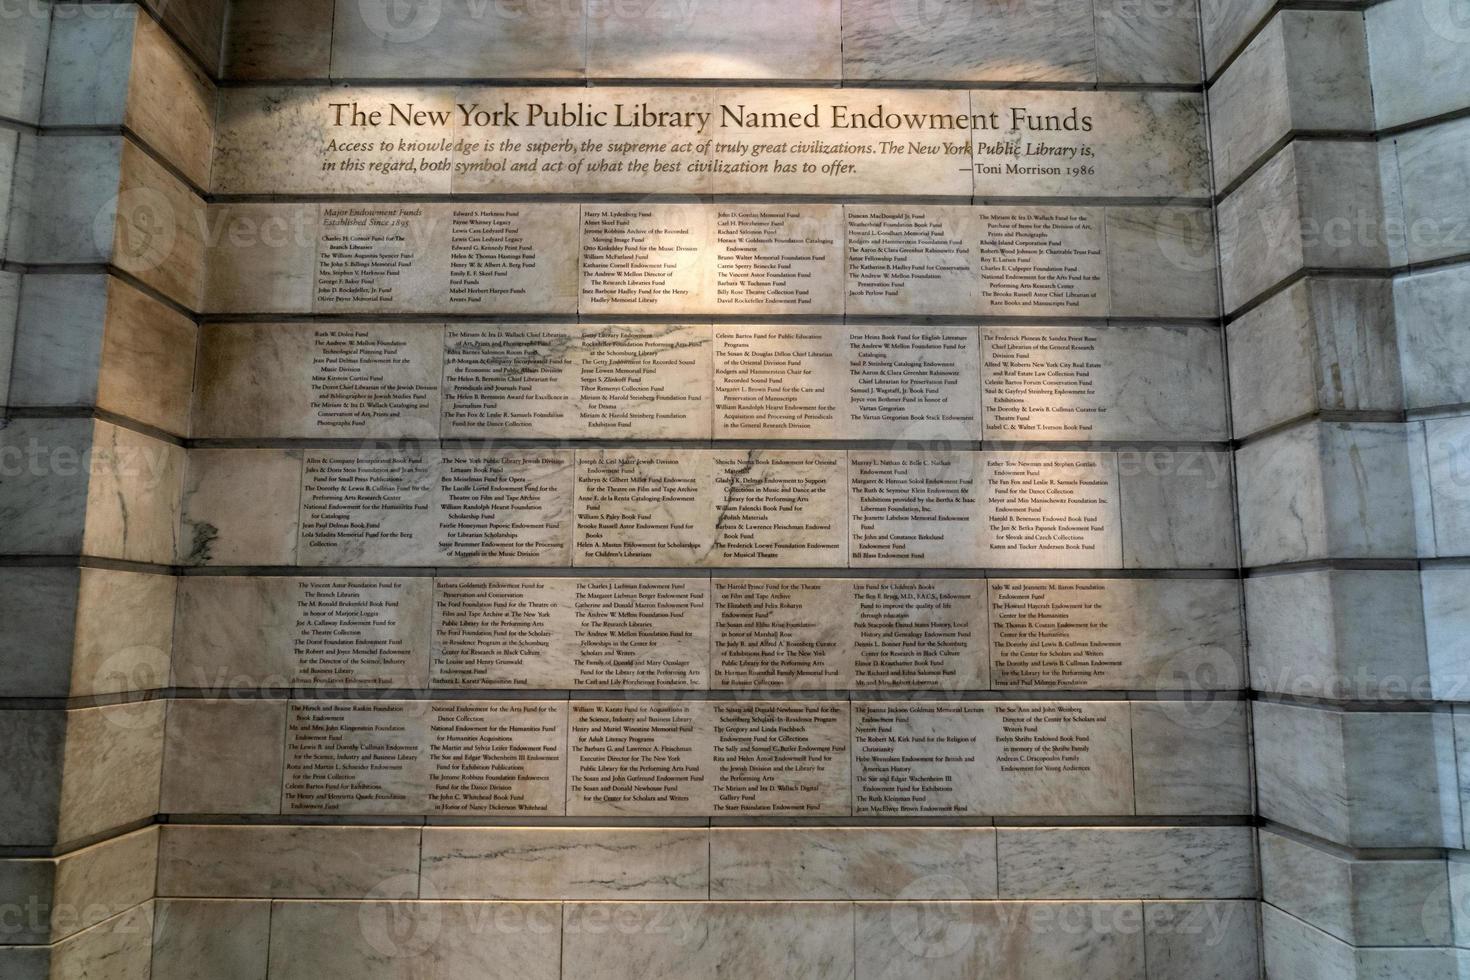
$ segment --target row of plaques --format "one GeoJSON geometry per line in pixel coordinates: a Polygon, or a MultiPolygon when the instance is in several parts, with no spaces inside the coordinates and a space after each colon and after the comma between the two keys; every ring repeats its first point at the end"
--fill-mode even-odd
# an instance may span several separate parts
{"type": "Polygon", "coordinates": [[[1143,323],[1034,326],[988,326],[813,324],[601,324],[221,323],[202,330],[193,435],[205,438],[366,438],[417,437],[619,439],[840,439],[1078,441],[1162,440],[1219,441],[1228,438],[1221,337],[1217,328],[1143,323]]]}
{"type": "Polygon", "coordinates": [[[1215,317],[1218,309],[1214,239],[1209,209],[1189,206],[1121,206],[642,203],[230,203],[209,206],[207,311],[215,314],[670,315],[791,316],[1215,317]]]}
{"type": "Polygon", "coordinates": [[[420,442],[393,449],[203,449],[192,452],[184,505],[184,561],[197,564],[344,566],[839,567],[1022,568],[1235,567],[1230,454],[1197,450],[1138,452],[761,449],[456,449],[420,442]]]}
{"type": "Polygon", "coordinates": [[[986,690],[1227,691],[1243,687],[1239,583],[1225,579],[972,578],[430,577],[393,578],[189,576],[181,580],[172,683],[190,689],[544,690],[982,691],[986,690]]]}
{"type": "MultiPolygon", "coordinates": [[[[1249,811],[1244,705],[1241,701],[1002,700],[934,701],[758,700],[308,700],[258,703],[242,711],[286,711],[271,740],[284,736],[284,751],[261,749],[256,765],[283,758],[282,778],[280,812],[294,814],[428,815],[441,817],[518,816],[717,816],[721,815],[892,816],[1128,815],[1139,813],[1240,813],[1249,811]]],[[[188,806],[187,786],[171,802],[188,806]]]]}

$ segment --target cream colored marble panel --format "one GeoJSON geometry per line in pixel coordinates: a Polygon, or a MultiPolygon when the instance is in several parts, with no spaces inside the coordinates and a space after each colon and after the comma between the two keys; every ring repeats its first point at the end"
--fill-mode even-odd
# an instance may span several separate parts
{"type": "Polygon", "coordinates": [[[184,448],[107,422],[98,421],[93,431],[87,492],[86,532],[81,546],[84,554],[157,564],[170,564],[177,549],[181,493],[184,485],[186,456],[184,448]]]}
{"type": "Polygon", "coordinates": [[[444,577],[435,582],[431,687],[480,689],[655,688],[695,689],[707,686],[709,651],[708,579],[700,578],[520,578],[444,577]]]}
{"type": "Polygon", "coordinates": [[[285,701],[256,699],[228,700],[208,699],[177,699],[168,703],[162,788],[158,804],[160,812],[172,814],[274,814],[281,810],[283,732],[289,707],[285,701]]]}
{"type": "Polygon", "coordinates": [[[224,450],[196,449],[189,453],[187,478],[184,487],[178,558],[183,565],[294,565],[300,516],[303,454],[298,450],[224,450]]]}
{"type": "Polygon", "coordinates": [[[123,124],[183,173],[195,187],[207,188],[209,184],[217,93],[213,82],[151,17],[138,17],[133,42],[123,124]]]}
{"type": "Polygon", "coordinates": [[[1115,701],[1048,702],[1044,701],[976,702],[898,701],[853,703],[853,789],[855,814],[871,816],[1010,815],[1086,815],[1133,813],[1132,757],[1128,703],[1115,701]]]}
{"type": "Polygon", "coordinates": [[[172,824],[161,828],[158,893],[162,897],[315,899],[319,898],[359,898],[374,895],[389,899],[416,895],[420,830],[408,827],[292,826],[249,826],[172,824]]]}
{"type": "Polygon", "coordinates": [[[310,313],[313,308],[315,264],[320,234],[320,204],[233,203],[225,204],[213,203],[206,208],[204,309],[211,313],[310,313]]]}
{"type": "Polygon", "coordinates": [[[1110,325],[1104,326],[980,327],[984,372],[985,436],[989,439],[1052,441],[1155,439],[1224,440],[1230,434],[1226,415],[1223,353],[1219,331],[1209,328],[1163,325],[1110,325]]]}
{"type": "Polygon", "coordinates": [[[984,465],[980,454],[898,450],[862,451],[850,451],[850,550],[852,567],[978,567],[987,544],[980,509],[984,465]]]}
{"type": "Polygon", "coordinates": [[[713,206],[713,223],[704,294],[709,305],[708,312],[722,315],[749,314],[764,316],[799,314],[840,314],[843,310],[845,227],[842,208],[837,205],[739,205],[721,204],[713,206]]]}
{"type": "Polygon", "coordinates": [[[696,204],[641,204],[637,205],[582,205],[581,210],[581,279],[579,311],[584,314],[680,314],[707,310],[710,306],[704,257],[710,241],[712,210],[696,204]]]}
{"type": "Polygon", "coordinates": [[[584,73],[587,18],[581,3],[437,3],[405,11],[390,0],[337,0],[335,18],[328,9],[332,77],[350,79],[487,77],[518,78],[579,77],[584,73]]]}
{"type": "Polygon", "coordinates": [[[981,90],[970,93],[970,111],[984,123],[974,133],[975,196],[979,197],[1036,196],[1209,197],[1210,184],[1201,96],[1194,94],[1163,92],[1001,92],[981,90]]]}
{"type": "Polygon", "coordinates": [[[708,439],[711,429],[711,347],[708,324],[618,324],[453,324],[446,328],[443,435],[447,437],[665,438],[708,439]]]}
{"type": "Polygon", "coordinates": [[[989,452],[978,454],[977,464],[983,468],[979,491],[982,534],[979,565],[1006,568],[1116,568],[1123,563],[1122,527],[1119,518],[1119,477],[1117,457],[1109,453],[989,452]]]}
{"type": "Polygon", "coordinates": [[[440,390],[445,328],[433,324],[360,324],[236,323],[206,325],[200,328],[201,347],[195,389],[194,436],[204,438],[436,438],[440,417],[440,390]]]}

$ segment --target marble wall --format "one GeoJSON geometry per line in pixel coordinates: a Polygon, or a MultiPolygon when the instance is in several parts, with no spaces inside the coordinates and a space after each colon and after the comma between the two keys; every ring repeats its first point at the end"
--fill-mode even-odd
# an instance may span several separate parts
{"type": "Polygon", "coordinates": [[[1279,5],[1262,0],[633,3],[149,2],[35,5],[0,29],[0,397],[0,740],[24,748],[0,761],[0,975],[30,980],[693,976],[1246,978],[1459,976],[1467,968],[1465,628],[1470,622],[1470,383],[1465,380],[1466,34],[1451,0],[1279,5]]]}

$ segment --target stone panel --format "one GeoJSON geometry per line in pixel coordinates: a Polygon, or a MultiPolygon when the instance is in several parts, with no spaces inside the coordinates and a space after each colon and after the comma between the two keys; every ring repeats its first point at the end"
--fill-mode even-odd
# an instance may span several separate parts
{"type": "Polygon", "coordinates": [[[154,974],[161,977],[207,976],[214,980],[267,980],[271,903],[264,901],[159,900],[156,904],[152,959],[154,974]]]}
{"type": "Polygon", "coordinates": [[[1373,83],[1373,104],[1379,129],[1400,126],[1466,108],[1464,46],[1467,38],[1463,22],[1456,19],[1454,5],[1440,0],[1418,3],[1408,0],[1370,6],[1365,13],[1373,83]]]}
{"type": "Polygon", "coordinates": [[[452,3],[430,7],[405,20],[390,0],[337,0],[335,18],[328,9],[324,15],[330,30],[332,75],[340,79],[484,77],[577,77],[583,75],[587,19],[581,5],[476,5],[452,3]]]}
{"type": "Polygon", "coordinates": [[[162,898],[311,899],[411,898],[417,894],[420,842],[420,829],[406,827],[169,825],[161,828],[158,893],[162,898]]]}
{"type": "Polygon", "coordinates": [[[1258,892],[1250,827],[1097,828],[1002,828],[997,831],[1000,899],[1081,900],[1148,898],[1202,899],[1207,898],[1250,899],[1258,892]]]}
{"type": "Polygon", "coordinates": [[[1405,408],[1420,409],[1470,403],[1470,386],[1456,367],[1470,358],[1464,331],[1456,328],[1457,317],[1470,301],[1470,270],[1462,265],[1397,277],[1393,283],[1393,307],[1397,325],[1400,358],[1402,365],[1405,408]]]}

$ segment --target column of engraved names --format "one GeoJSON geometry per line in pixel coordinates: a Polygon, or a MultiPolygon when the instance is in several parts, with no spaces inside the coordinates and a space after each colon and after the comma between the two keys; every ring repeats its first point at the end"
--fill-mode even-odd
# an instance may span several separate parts
{"type": "Polygon", "coordinates": [[[296,591],[294,627],[292,633],[293,683],[326,688],[374,683],[392,687],[414,683],[414,662],[419,656],[417,637],[404,626],[403,619],[409,615],[407,593],[411,585],[401,580],[324,579],[304,578],[296,591]]]}
{"type": "Polygon", "coordinates": [[[450,310],[491,306],[506,300],[525,300],[529,293],[528,284],[541,269],[537,248],[527,235],[525,226],[530,216],[526,207],[498,208],[455,206],[450,211],[448,306],[450,310]]]}
{"type": "Polygon", "coordinates": [[[996,687],[1084,688],[1095,685],[1098,680],[1118,676],[1125,667],[1128,651],[1109,614],[1108,585],[1087,580],[1065,581],[1016,580],[990,580],[991,652],[996,687]]]}
{"type": "Polygon", "coordinates": [[[425,702],[291,702],[288,707],[282,808],[288,813],[407,814],[420,812],[424,804],[423,761],[427,739],[423,721],[425,702]]]}
{"type": "Polygon", "coordinates": [[[581,262],[583,308],[592,310],[661,312],[695,308],[701,298],[703,270],[698,258],[705,245],[703,208],[655,205],[623,208],[584,206],[582,212],[581,262]]]}
{"type": "Polygon", "coordinates": [[[364,327],[346,325],[324,327],[311,332],[312,348],[310,367],[310,407],[314,425],[329,432],[339,429],[349,434],[376,424],[416,416],[428,416],[438,404],[439,379],[426,376],[407,337],[364,327]]]}
{"type": "Polygon", "coordinates": [[[1105,315],[1108,311],[1102,209],[1018,208],[976,208],[975,250],[978,263],[981,312],[992,313],[1064,315],[1105,315]]]}
{"type": "Polygon", "coordinates": [[[1119,567],[1122,561],[1116,459],[1111,453],[1014,453],[993,452],[980,454],[985,472],[983,504],[988,563],[998,567],[1119,567]]]}
{"type": "Polygon", "coordinates": [[[568,766],[568,814],[577,815],[651,814],[656,815],[696,815],[708,812],[712,800],[707,766],[710,725],[704,702],[572,702],[568,766]]]}
{"type": "Polygon", "coordinates": [[[564,781],[563,750],[566,713],[564,702],[502,702],[461,701],[429,703],[427,722],[426,812],[447,815],[517,814],[561,814],[564,809],[564,781]]]}
{"type": "Polygon", "coordinates": [[[423,284],[411,280],[427,278],[428,271],[422,264],[433,222],[423,205],[323,205],[321,213],[321,228],[315,282],[316,305],[319,310],[375,309],[401,306],[408,291],[423,284]]]}
{"type": "Polygon", "coordinates": [[[841,313],[840,299],[830,287],[838,281],[836,263],[842,251],[833,209],[769,207],[716,208],[714,215],[713,247],[713,312],[841,313]]]}

